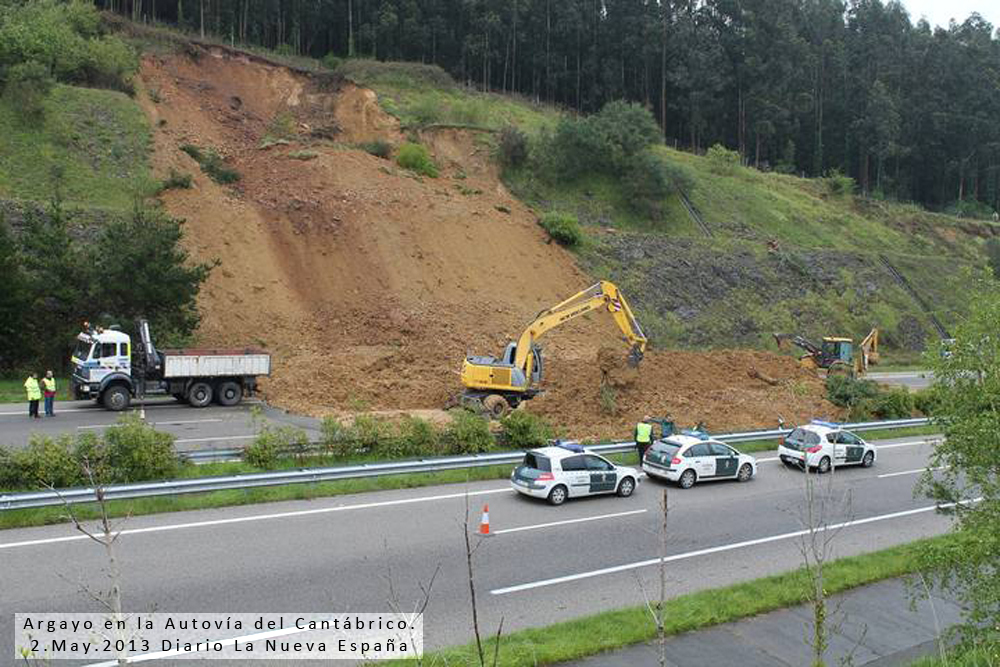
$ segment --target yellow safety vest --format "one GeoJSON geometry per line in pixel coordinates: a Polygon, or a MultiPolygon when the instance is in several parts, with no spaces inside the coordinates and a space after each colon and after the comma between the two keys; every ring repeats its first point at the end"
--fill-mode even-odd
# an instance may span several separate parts
{"type": "Polygon", "coordinates": [[[51,393],[56,393],[56,384],[54,378],[43,378],[42,382],[44,386],[44,390],[51,393]]]}
{"type": "Polygon", "coordinates": [[[652,425],[647,423],[638,423],[636,429],[636,438],[638,442],[642,442],[644,443],[651,442],[652,430],[652,425]]]}
{"type": "Polygon", "coordinates": [[[25,380],[24,386],[27,392],[27,397],[28,401],[41,400],[41,391],[37,380],[30,377],[25,380]]]}

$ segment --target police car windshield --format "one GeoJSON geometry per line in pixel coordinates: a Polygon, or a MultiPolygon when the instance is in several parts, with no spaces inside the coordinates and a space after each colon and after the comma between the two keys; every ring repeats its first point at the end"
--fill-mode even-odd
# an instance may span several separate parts
{"type": "Polygon", "coordinates": [[[820,437],[817,433],[800,428],[796,428],[786,437],[785,442],[786,446],[793,449],[800,449],[806,446],[816,445],[820,443],[820,437]]]}
{"type": "Polygon", "coordinates": [[[545,472],[551,472],[551,461],[546,457],[528,452],[525,456],[522,465],[526,467],[545,472]]]}

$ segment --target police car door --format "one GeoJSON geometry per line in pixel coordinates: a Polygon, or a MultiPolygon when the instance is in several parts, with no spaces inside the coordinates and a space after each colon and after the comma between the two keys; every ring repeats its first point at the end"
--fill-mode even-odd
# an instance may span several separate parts
{"type": "Polygon", "coordinates": [[[565,482],[568,484],[570,496],[579,496],[588,495],[590,491],[590,475],[586,463],[584,455],[577,455],[562,459],[561,465],[565,478],[565,482]]]}
{"type": "Polygon", "coordinates": [[[838,447],[844,449],[844,457],[843,462],[848,463],[860,463],[864,454],[865,448],[862,441],[851,433],[842,431],[838,435],[838,447]]]}
{"type": "Polygon", "coordinates": [[[601,493],[614,491],[617,487],[617,472],[613,464],[598,456],[592,455],[585,456],[587,466],[589,473],[590,484],[589,493],[601,493]]]}
{"type": "Polygon", "coordinates": [[[687,450],[686,457],[691,458],[693,466],[697,474],[699,479],[714,478],[716,473],[716,463],[715,458],[711,453],[708,443],[703,442],[694,445],[687,450]]]}
{"type": "Polygon", "coordinates": [[[715,458],[715,470],[714,475],[717,477],[735,477],[737,473],[739,460],[734,450],[723,444],[714,442],[710,444],[712,453],[715,458]]]}
{"type": "Polygon", "coordinates": [[[838,432],[836,433],[828,433],[826,436],[827,441],[830,442],[834,452],[833,456],[834,462],[838,465],[845,462],[847,450],[846,449],[846,444],[842,438],[842,432],[838,432]]]}

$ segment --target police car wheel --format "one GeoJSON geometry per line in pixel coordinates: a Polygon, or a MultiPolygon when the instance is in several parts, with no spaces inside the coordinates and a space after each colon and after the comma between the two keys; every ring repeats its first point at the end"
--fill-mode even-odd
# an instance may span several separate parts
{"type": "Polygon", "coordinates": [[[679,486],[684,489],[688,489],[694,486],[696,479],[696,473],[692,470],[688,468],[680,477],[679,482],[679,486]]]}
{"type": "Polygon", "coordinates": [[[824,456],[820,461],[817,470],[820,474],[824,474],[829,472],[831,468],[831,461],[829,457],[824,456]]]}
{"type": "Polygon", "coordinates": [[[635,489],[635,481],[630,477],[626,477],[618,484],[617,495],[621,497],[627,497],[631,496],[635,489]]]}
{"type": "Polygon", "coordinates": [[[556,485],[550,492],[548,498],[549,503],[555,506],[563,504],[567,497],[567,490],[565,486],[561,485],[556,485]]]}
{"type": "Polygon", "coordinates": [[[752,467],[749,463],[745,463],[740,469],[737,476],[738,481],[742,482],[746,482],[750,480],[752,476],[752,467]]]}
{"type": "Polygon", "coordinates": [[[872,467],[874,460],[874,451],[867,451],[864,456],[861,463],[862,467],[867,468],[872,467]]]}

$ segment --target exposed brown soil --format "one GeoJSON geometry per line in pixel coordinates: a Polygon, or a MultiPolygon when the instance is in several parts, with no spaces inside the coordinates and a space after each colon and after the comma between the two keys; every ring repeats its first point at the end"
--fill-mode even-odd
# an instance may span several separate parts
{"type": "MultiPolygon", "coordinates": [[[[437,409],[459,389],[458,370],[466,352],[496,353],[540,310],[591,284],[568,252],[548,242],[533,213],[501,186],[481,134],[447,128],[422,134],[442,169],[441,178],[418,177],[352,146],[377,138],[396,144],[402,139],[397,121],[379,108],[374,93],[337,79],[313,77],[220,50],[191,46],[185,54],[145,57],[141,71],[143,104],[155,129],[154,169],[162,175],[173,169],[195,175],[193,189],[168,191],[162,196],[170,213],[185,219],[186,243],[194,258],[221,261],[201,294],[200,344],[267,346],[275,356],[273,377],[263,385],[267,400],[278,405],[311,414],[437,409]],[[216,149],[243,177],[234,186],[215,185],[179,147],[188,143],[216,149]],[[290,143],[261,148],[263,138],[281,122],[294,130],[290,143]],[[293,152],[314,151],[313,159],[294,159],[293,152]]],[[[603,346],[627,353],[610,319],[591,314],[546,337],[547,393],[528,405],[579,436],[616,434],[643,412],[689,420],[705,419],[711,427],[772,424],[780,405],[789,405],[785,418],[832,414],[815,381],[803,376],[791,360],[758,353],[648,353],[635,381],[617,387],[618,415],[602,414],[598,393],[602,375],[595,359],[603,346]],[[794,381],[774,387],[746,376],[751,363],[771,377],[794,381]]]]}

